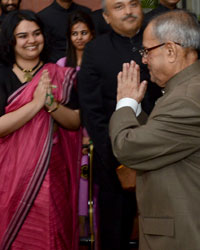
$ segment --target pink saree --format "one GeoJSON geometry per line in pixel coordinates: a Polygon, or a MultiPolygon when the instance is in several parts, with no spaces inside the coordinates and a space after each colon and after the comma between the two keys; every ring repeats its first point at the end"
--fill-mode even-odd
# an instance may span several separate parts
{"type": "MultiPolygon", "coordinates": [[[[3,138],[0,138],[0,250],[5,250],[9,249],[14,250],[18,249],[23,250],[78,250],[79,241],[78,234],[78,198],[80,161],[81,151],[81,131],[69,131],[60,127],[53,134],[53,120],[49,114],[42,108],[34,118],[17,131],[3,138]]],[[[53,90],[54,97],[64,105],[69,101],[69,96],[75,77],[75,73],[73,69],[69,68],[61,68],[54,64],[46,64],[36,75],[31,82],[24,85],[19,89],[9,98],[6,113],[11,112],[31,101],[35,89],[39,81],[41,74],[44,69],[48,69],[52,83],[58,87],[53,90]]]]}

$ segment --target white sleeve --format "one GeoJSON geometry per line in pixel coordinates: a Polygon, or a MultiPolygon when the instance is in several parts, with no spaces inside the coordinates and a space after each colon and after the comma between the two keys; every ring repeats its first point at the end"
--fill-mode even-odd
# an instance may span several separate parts
{"type": "Polygon", "coordinates": [[[140,116],[138,115],[140,114],[142,110],[141,105],[141,103],[137,104],[139,103],[135,100],[131,98],[123,98],[121,99],[117,102],[116,109],[117,110],[123,107],[127,107],[127,106],[132,108],[136,115],[136,116],[140,116]]]}

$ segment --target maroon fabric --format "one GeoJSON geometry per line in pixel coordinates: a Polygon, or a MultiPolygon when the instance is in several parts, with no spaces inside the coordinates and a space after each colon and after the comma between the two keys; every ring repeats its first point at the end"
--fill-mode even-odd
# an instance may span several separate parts
{"type": "MultiPolygon", "coordinates": [[[[0,219],[1,223],[0,230],[0,250],[7,250],[12,245],[12,249],[30,250],[37,249],[54,250],[52,249],[62,250],[67,249],[74,250],[78,250],[78,222],[77,218],[78,186],[80,164],[81,142],[81,131],[69,131],[59,128],[53,141],[53,121],[49,113],[42,109],[35,117],[21,128],[8,136],[0,139],[0,219]]],[[[75,79],[74,70],[70,68],[61,68],[53,64],[47,64],[36,75],[33,80],[14,93],[9,99],[9,103],[6,109],[7,113],[15,110],[27,103],[31,101],[35,89],[40,79],[41,73],[44,69],[48,69],[52,83],[58,87],[52,91],[55,97],[60,102],[64,104],[68,102],[69,94],[75,79]]]]}

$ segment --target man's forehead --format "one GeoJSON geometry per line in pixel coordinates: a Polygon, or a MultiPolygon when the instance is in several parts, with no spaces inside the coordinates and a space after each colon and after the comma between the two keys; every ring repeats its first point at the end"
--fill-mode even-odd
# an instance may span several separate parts
{"type": "Polygon", "coordinates": [[[156,39],[154,35],[153,36],[153,31],[152,26],[153,28],[152,24],[148,24],[144,31],[143,36],[143,45],[144,47],[148,47],[148,43],[151,41],[155,41],[156,39]]]}
{"type": "Polygon", "coordinates": [[[109,4],[113,5],[111,4],[122,3],[127,3],[131,2],[129,3],[134,2],[141,2],[138,0],[106,0],[107,5],[108,4],[109,4]]]}

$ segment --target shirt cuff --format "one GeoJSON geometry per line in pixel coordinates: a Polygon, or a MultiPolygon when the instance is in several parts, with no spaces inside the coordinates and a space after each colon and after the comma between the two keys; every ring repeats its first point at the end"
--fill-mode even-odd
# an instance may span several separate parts
{"type": "Polygon", "coordinates": [[[131,107],[135,113],[136,115],[136,117],[140,115],[138,114],[140,114],[142,110],[141,105],[141,103],[137,104],[139,103],[135,100],[131,98],[123,98],[121,99],[117,102],[116,109],[117,110],[123,107],[131,107]]]}

